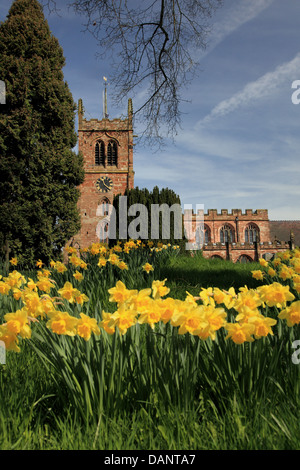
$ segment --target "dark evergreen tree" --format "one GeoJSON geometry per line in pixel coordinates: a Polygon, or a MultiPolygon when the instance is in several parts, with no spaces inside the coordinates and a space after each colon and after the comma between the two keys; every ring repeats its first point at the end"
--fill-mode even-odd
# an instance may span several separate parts
{"type": "MultiPolygon", "coordinates": [[[[148,214],[148,239],[151,240],[151,217],[152,205],[157,204],[160,208],[164,203],[170,208],[174,205],[181,206],[180,198],[174,191],[167,188],[163,188],[160,190],[156,185],[151,192],[146,188],[141,189],[137,187],[131,189],[127,189],[124,194],[127,198],[127,210],[134,204],[142,204],[147,208],[148,214]]],[[[163,215],[161,211],[159,214],[159,238],[154,240],[159,240],[165,243],[180,243],[184,240],[183,217],[177,218],[174,212],[170,211],[170,231],[168,239],[163,238],[163,232],[162,228],[163,222],[168,223],[168,219],[163,219],[163,215]],[[181,238],[177,238],[174,236],[180,232],[181,234],[181,238]]],[[[116,217],[116,237],[119,238],[119,222],[125,215],[127,219],[127,228],[130,224],[130,223],[138,218],[139,214],[133,216],[129,216],[126,214],[120,213],[120,198],[121,194],[114,196],[113,205],[115,209],[116,217]]],[[[111,240],[111,244],[115,244],[115,240],[111,240]]]]}
{"type": "Polygon", "coordinates": [[[77,186],[84,180],[83,157],[73,151],[77,138],[75,131],[75,104],[62,72],[65,62],[62,49],[50,30],[41,6],[37,0],[16,0],[12,5],[6,20],[0,26],[0,79],[6,83],[6,104],[0,107],[0,247],[9,247],[11,255],[21,255],[27,263],[40,258],[46,262],[50,258],[58,255],[65,244],[80,229],[80,217],[77,208],[79,193],[77,186]]]}

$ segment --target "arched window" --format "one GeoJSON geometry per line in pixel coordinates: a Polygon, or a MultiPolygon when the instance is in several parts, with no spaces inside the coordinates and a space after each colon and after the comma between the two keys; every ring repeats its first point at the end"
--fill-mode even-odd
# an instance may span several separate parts
{"type": "Polygon", "coordinates": [[[108,143],[107,154],[107,161],[108,165],[112,165],[117,166],[118,157],[117,152],[117,144],[115,141],[111,141],[108,143]]]}
{"type": "Polygon", "coordinates": [[[259,230],[257,226],[253,224],[251,224],[247,226],[245,230],[245,242],[252,243],[253,243],[256,241],[258,241],[259,235],[259,230]]]}
{"type": "Polygon", "coordinates": [[[103,198],[100,202],[97,208],[96,212],[96,216],[99,217],[105,217],[110,216],[111,211],[111,207],[110,202],[108,198],[103,198]]]}
{"type": "Polygon", "coordinates": [[[211,234],[210,229],[209,227],[205,225],[204,229],[205,231],[205,243],[207,244],[211,242],[211,234]]]}
{"type": "Polygon", "coordinates": [[[234,232],[234,230],[230,225],[226,224],[220,230],[220,242],[222,243],[231,242],[231,243],[235,241],[234,232]]]}
{"type": "Polygon", "coordinates": [[[197,228],[196,233],[196,242],[198,245],[202,245],[203,243],[207,244],[210,243],[211,239],[211,236],[209,227],[206,225],[197,228]],[[203,233],[204,231],[204,235],[203,237],[203,233]]]}
{"type": "Polygon", "coordinates": [[[97,141],[95,147],[95,165],[105,165],[105,149],[104,142],[102,141],[97,141]]]}

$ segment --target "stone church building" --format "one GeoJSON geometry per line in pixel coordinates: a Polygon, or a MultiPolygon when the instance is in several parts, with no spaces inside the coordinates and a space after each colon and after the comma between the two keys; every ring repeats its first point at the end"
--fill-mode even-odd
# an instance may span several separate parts
{"type": "MultiPolygon", "coordinates": [[[[84,116],[83,105],[81,98],[78,104],[78,147],[84,158],[85,180],[79,187],[81,195],[78,203],[81,216],[81,230],[71,242],[82,248],[87,247],[93,243],[105,240],[108,226],[103,223],[108,217],[107,206],[112,203],[115,194],[124,194],[126,189],[134,188],[133,151],[133,111],[131,98],[128,102],[128,112],[125,118],[108,119],[105,103],[103,116],[102,120],[94,119],[87,120],[84,116]]],[[[204,215],[204,229],[200,235],[195,229],[194,237],[188,240],[196,246],[200,239],[204,256],[208,258],[221,258],[230,260],[244,262],[256,260],[261,257],[270,258],[276,253],[300,245],[300,221],[270,221],[267,209],[248,209],[244,212],[239,209],[228,210],[224,209],[219,213],[214,209],[209,209],[204,215]]],[[[184,217],[190,220],[191,226],[196,224],[196,214],[189,210],[184,217]]]]}

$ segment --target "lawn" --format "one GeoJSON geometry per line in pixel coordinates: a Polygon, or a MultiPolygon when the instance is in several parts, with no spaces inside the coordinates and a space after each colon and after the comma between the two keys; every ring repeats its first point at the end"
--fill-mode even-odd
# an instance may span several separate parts
{"type": "Polygon", "coordinates": [[[200,252],[191,258],[173,247],[144,247],[133,243],[111,250],[95,245],[79,259],[75,253],[69,253],[69,263],[52,262],[50,266],[38,265],[30,271],[11,265],[8,272],[3,269],[0,285],[0,339],[7,341],[6,364],[0,365],[0,449],[129,450],[156,450],[299,449],[299,391],[300,365],[297,360],[294,341],[300,339],[299,288],[299,249],[263,266],[259,263],[235,264],[227,261],[202,259],[200,252]],[[254,279],[251,271],[263,271],[263,280],[254,279]]]}

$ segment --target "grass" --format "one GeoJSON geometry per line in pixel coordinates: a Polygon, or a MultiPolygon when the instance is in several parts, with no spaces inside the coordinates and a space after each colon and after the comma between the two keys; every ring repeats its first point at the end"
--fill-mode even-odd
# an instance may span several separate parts
{"type": "Polygon", "coordinates": [[[46,376],[41,375],[43,371],[30,351],[26,351],[22,356],[10,356],[4,373],[1,371],[1,388],[2,392],[0,418],[0,449],[5,450],[152,450],[276,450],[299,449],[300,432],[299,427],[300,411],[294,397],[285,395],[278,386],[278,394],[276,402],[270,399],[250,407],[242,406],[234,396],[228,401],[226,413],[221,414],[213,403],[200,398],[198,408],[184,413],[176,409],[166,410],[158,407],[151,412],[146,410],[142,405],[130,414],[125,413],[113,418],[102,416],[98,423],[86,427],[81,424],[68,409],[55,408],[55,397],[46,395],[45,391],[51,395],[51,383],[46,376]]]}
{"type": "MultiPolygon", "coordinates": [[[[84,420],[80,414],[80,397],[67,399],[67,382],[58,382],[54,359],[47,367],[31,346],[24,341],[21,354],[8,353],[6,365],[0,365],[0,449],[33,450],[181,450],[273,450],[300,449],[299,367],[290,361],[290,336],[280,343],[272,338],[237,347],[220,336],[218,345],[212,342],[195,342],[193,337],[172,335],[172,341],[166,342],[166,331],[159,335],[144,333],[136,343],[125,337],[117,354],[124,353],[121,361],[113,362],[113,351],[99,354],[94,348],[101,347],[101,342],[86,347],[86,353],[97,369],[100,379],[112,389],[103,389],[103,396],[109,392],[115,401],[107,401],[104,407],[100,407],[95,420],[84,420]],[[118,375],[124,378],[124,387],[116,393],[114,380],[118,375]],[[184,403],[180,401],[180,392],[185,388],[184,403]],[[101,360],[105,361],[100,371],[101,360]]],[[[161,264],[154,278],[167,278],[171,296],[184,300],[187,291],[197,296],[202,287],[237,288],[244,286],[253,287],[262,284],[251,277],[251,270],[259,269],[259,264],[236,264],[220,260],[205,260],[198,254],[194,257],[179,256],[161,264]]],[[[61,364],[65,367],[66,381],[76,373],[84,374],[88,367],[83,360],[75,362],[83,350],[78,342],[78,350],[70,349],[70,358],[61,364]]],[[[90,272],[89,288],[93,298],[91,310],[98,309],[97,299],[103,291],[94,283],[90,272]]],[[[139,289],[148,282],[146,276],[136,279],[139,289]]],[[[129,270],[126,280],[133,287],[135,280],[129,270]]],[[[93,390],[94,375],[85,383],[93,390]]],[[[105,289],[109,288],[113,278],[106,280],[105,289]]],[[[297,340],[300,332],[298,327],[293,334],[297,340]]],[[[102,302],[102,309],[108,305],[107,297],[102,302]]],[[[52,350],[55,355],[55,345],[52,350]]]]}
{"type": "Polygon", "coordinates": [[[194,295],[198,295],[202,287],[207,288],[213,286],[227,290],[231,287],[237,289],[246,285],[250,288],[256,288],[260,283],[252,278],[251,271],[262,268],[258,263],[239,263],[235,264],[226,260],[214,259],[204,259],[199,252],[194,257],[184,256],[173,258],[164,266],[162,266],[159,272],[160,279],[167,278],[169,287],[171,288],[171,293],[184,299],[187,290],[194,295]]]}

